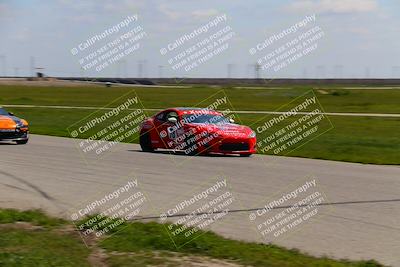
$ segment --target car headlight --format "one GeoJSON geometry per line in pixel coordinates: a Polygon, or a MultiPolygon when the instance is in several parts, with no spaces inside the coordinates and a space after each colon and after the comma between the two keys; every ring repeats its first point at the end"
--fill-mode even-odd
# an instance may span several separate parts
{"type": "Polygon", "coordinates": [[[252,131],[249,136],[249,138],[252,138],[256,137],[256,133],[253,131],[252,131]]]}
{"type": "Polygon", "coordinates": [[[25,126],[24,125],[23,122],[19,121],[18,121],[16,125],[17,125],[17,128],[21,128],[25,126]]]}

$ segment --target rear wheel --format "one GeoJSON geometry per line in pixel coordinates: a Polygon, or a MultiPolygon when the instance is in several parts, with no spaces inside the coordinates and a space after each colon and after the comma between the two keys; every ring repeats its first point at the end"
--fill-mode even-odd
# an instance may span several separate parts
{"type": "Polygon", "coordinates": [[[15,142],[19,145],[23,144],[27,144],[28,143],[28,139],[24,140],[18,140],[15,142]]]}
{"type": "Polygon", "coordinates": [[[143,133],[145,134],[141,134],[139,139],[140,143],[140,144],[142,151],[147,152],[153,152],[154,150],[154,148],[152,147],[150,134],[148,133],[143,133]]]}

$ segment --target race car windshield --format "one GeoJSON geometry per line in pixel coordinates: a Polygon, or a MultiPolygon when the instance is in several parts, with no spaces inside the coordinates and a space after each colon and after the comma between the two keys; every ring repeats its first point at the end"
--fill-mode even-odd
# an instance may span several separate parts
{"type": "Polygon", "coordinates": [[[0,115],[9,115],[9,113],[5,110],[1,108],[0,109],[0,115]]]}
{"type": "Polygon", "coordinates": [[[183,118],[185,122],[190,123],[200,123],[213,124],[217,124],[230,123],[228,119],[220,115],[208,114],[186,114],[188,115],[183,115],[183,118]]]}

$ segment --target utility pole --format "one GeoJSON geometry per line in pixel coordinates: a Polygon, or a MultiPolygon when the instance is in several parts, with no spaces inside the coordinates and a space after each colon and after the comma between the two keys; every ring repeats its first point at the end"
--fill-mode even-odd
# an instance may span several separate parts
{"type": "Polygon", "coordinates": [[[32,55],[30,58],[30,64],[31,76],[34,77],[35,77],[35,59],[32,55]]]}
{"type": "Polygon", "coordinates": [[[400,66],[393,66],[392,69],[392,78],[399,78],[400,76],[400,66]]]}
{"type": "Polygon", "coordinates": [[[144,60],[140,60],[138,63],[138,78],[143,78],[144,69],[144,65],[145,61],[144,60]]]}
{"type": "Polygon", "coordinates": [[[255,77],[256,79],[260,79],[260,75],[261,65],[257,63],[254,65],[255,77]]]}
{"type": "Polygon", "coordinates": [[[143,71],[142,69],[143,73],[143,78],[144,78],[148,77],[147,68],[147,60],[144,60],[142,61],[143,65],[143,71]]]}
{"type": "Polygon", "coordinates": [[[334,78],[343,78],[343,67],[344,69],[343,65],[335,65],[334,68],[334,78]]]}
{"type": "Polygon", "coordinates": [[[369,79],[371,75],[370,76],[371,72],[369,67],[366,67],[365,70],[365,78],[369,79]]]}
{"type": "Polygon", "coordinates": [[[127,72],[128,68],[128,64],[126,60],[124,60],[123,63],[123,72],[124,78],[127,78],[128,76],[128,70],[127,72]]]}
{"type": "Polygon", "coordinates": [[[159,65],[158,68],[158,76],[159,78],[163,78],[163,67],[165,66],[159,65]]]}
{"type": "Polygon", "coordinates": [[[316,74],[317,78],[322,79],[326,77],[325,71],[325,67],[326,66],[321,65],[317,66],[316,70],[316,74]]]}
{"type": "Polygon", "coordinates": [[[228,79],[232,78],[233,68],[234,68],[234,64],[231,64],[231,63],[227,65],[227,78],[230,78],[228,79]]]}
{"type": "Polygon", "coordinates": [[[304,68],[302,74],[302,78],[305,79],[309,76],[308,75],[307,68],[304,68]]]}
{"type": "Polygon", "coordinates": [[[117,63],[116,61],[115,68],[116,72],[115,73],[115,77],[118,78],[120,77],[120,61],[118,61],[117,63]]]}
{"type": "Polygon", "coordinates": [[[252,64],[248,64],[246,67],[246,78],[251,78],[251,72],[253,68],[253,65],[252,64]]]}
{"type": "Polygon", "coordinates": [[[122,59],[119,62],[118,60],[117,67],[117,75],[115,75],[119,78],[126,78],[127,76],[127,65],[126,60],[122,59]]]}

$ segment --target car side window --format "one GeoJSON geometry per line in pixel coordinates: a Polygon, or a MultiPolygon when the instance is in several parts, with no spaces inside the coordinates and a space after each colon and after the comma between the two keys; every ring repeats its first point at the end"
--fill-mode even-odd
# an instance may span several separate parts
{"type": "Polygon", "coordinates": [[[156,116],[157,120],[161,121],[165,121],[165,112],[163,112],[161,113],[156,116]]]}

